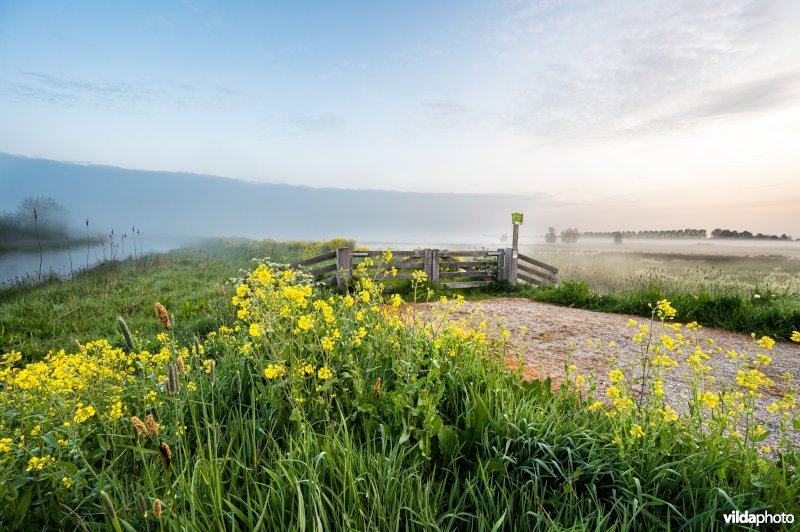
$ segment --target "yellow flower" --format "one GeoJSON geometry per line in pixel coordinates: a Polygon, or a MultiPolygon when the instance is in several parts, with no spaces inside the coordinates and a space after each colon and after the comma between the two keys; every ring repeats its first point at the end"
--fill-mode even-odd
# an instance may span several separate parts
{"type": "Polygon", "coordinates": [[[618,369],[614,369],[609,375],[610,380],[614,383],[616,384],[621,382],[624,378],[625,377],[624,372],[618,369]]]}
{"type": "Polygon", "coordinates": [[[761,347],[765,349],[772,349],[776,341],[767,336],[762,336],[762,338],[757,341],[758,345],[761,347]]]}
{"type": "Polygon", "coordinates": [[[306,331],[312,328],[314,323],[312,315],[304,315],[299,318],[298,323],[298,328],[303,331],[306,331]]]}
{"type": "Polygon", "coordinates": [[[318,378],[322,380],[326,380],[330,378],[332,376],[332,372],[327,365],[325,365],[318,370],[317,374],[318,378]]]}
{"type": "Polygon", "coordinates": [[[635,438],[641,438],[644,434],[643,428],[639,425],[634,425],[630,430],[630,435],[635,438]]]}
{"type": "Polygon", "coordinates": [[[401,296],[398,294],[393,294],[390,300],[391,305],[395,307],[397,307],[401,305],[403,301],[401,296]]]}
{"type": "Polygon", "coordinates": [[[249,327],[249,335],[253,337],[259,337],[262,335],[263,327],[261,324],[256,323],[252,323],[249,327]]]}
{"type": "Polygon", "coordinates": [[[598,401],[596,401],[589,407],[589,411],[594,411],[602,407],[603,406],[602,402],[598,401]]]}
{"type": "Polygon", "coordinates": [[[96,414],[94,407],[90,405],[85,406],[79,402],[75,413],[73,417],[73,422],[80,424],[92,417],[96,414]]]}
{"type": "Polygon", "coordinates": [[[771,448],[770,447],[766,445],[763,445],[759,447],[760,450],[765,453],[769,453],[771,452],[771,448]]]}
{"type": "Polygon", "coordinates": [[[13,441],[12,438],[3,438],[1,439],[0,440],[0,452],[9,452],[12,448],[10,444],[14,442],[13,441]]]}
{"type": "Polygon", "coordinates": [[[717,395],[712,392],[706,392],[700,395],[700,403],[708,407],[713,410],[717,408],[718,403],[718,399],[717,395]]]}
{"type": "Polygon", "coordinates": [[[328,351],[332,350],[334,346],[333,342],[330,338],[326,336],[321,341],[322,348],[327,351],[328,351]]]}
{"type": "Polygon", "coordinates": [[[668,300],[664,299],[657,303],[656,311],[656,315],[661,319],[673,319],[676,315],[676,309],[673,308],[668,300]]]}
{"type": "Polygon", "coordinates": [[[281,375],[285,372],[285,366],[281,364],[269,364],[264,370],[264,374],[266,378],[271,380],[281,375]]]}
{"type": "Polygon", "coordinates": [[[800,332],[796,331],[793,331],[791,336],[791,340],[795,342],[800,342],[800,332]]]}
{"type": "Polygon", "coordinates": [[[190,380],[187,384],[187,389],[190,391],[195,391],[197,390],[197,386],[195,382],[191,381],[190,380]]]}
{"type": "Polygon", "coordinates": [[[619,398],[621,394],[620,389],[615,386],[610,386],[606,391],[606,395],[610,398],[619,398]]]}
{"type": "Polygon", "coordinates": [[[653,393],[658,396],[662,396],[664,395],[663,386],[663,381],[661,380],[655,380],[653,383],[653,393]]]}
{"type": "Polygon", "coordinates": [[[61,481],[65,488],[68,489],[72,487],[73,482],[71,478],[67,476],[63,477],[62,477],[61,481]]]}

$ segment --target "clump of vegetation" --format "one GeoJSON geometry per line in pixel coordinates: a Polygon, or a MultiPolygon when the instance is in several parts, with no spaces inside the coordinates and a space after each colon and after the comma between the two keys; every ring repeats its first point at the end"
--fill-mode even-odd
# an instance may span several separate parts
{"type": "MultiPolygon", "coordinates": [[[[6,504],[0,510],[0,521],[7,527],[165,528],[170,529],[266,528],[383,529],[409,524],[415,529],[515,529],[618,526],[639,529],[718,526],[723,514],[736,510],[796,512],[800,483],[797,457],[788,441],[778,462],[759,456],[754,428],[738,439],[719,422],[729,399],[721,396],[711,405],[700,357],[694,406],[685,416],[659,410],[657,378],[679,355],[666,337],[677,338],[671,304],[661,300],[652,311],[652,323],[642,339],[643,375],[612,373],[614,387],[604,391],[613,404],[598,406],[588,379],[572,373],[562,389],[553,394],[547,382],[523,382],[520,371],[508,371],[503,360],[514,352],[514,341],[504,329],[492,331],[478,315],[475,324],[451,318],[461,301],[443,301],[441,316],[414,317],[397,293],[388,298],[375,280],[358,271],[349,294],[334,294],[314,285],[307,276],[263,261],[231,282],[232,320],[186,342],[148,306],[157,334],[132,333],[133,350],[120,335],[50,352],[43,359],[24,364],[18,351],[7,352],[0,363],[0,492],[6,504]],[[659,323],[675,334],[655,335],[659,323]]],[[[746,373],[740,392],[753,399],[766,384],[755,366],[755,378],[746,373]]],[[[792,426],[796,406],[792,395],[772,408],[792,426]]],[[[428,293],[421,278],[415,280],[414,293],[428,293]]]]}
{"type": "Polygon", "coordinates": [[[60,247],[68,244],[68,213],[65,208],[53,199],[37,197],[23,199],[15,213],[7,212],[0,213],[0,251],[11,249],[33,249],[40,244],[46,247],[60,247]]]}
{"type": "Polygon", "coordinates": [[[577,242],[581,234],[577,228],[568,228],[561,231],[561,239],[563,243],[573,243],[577,242]]]}

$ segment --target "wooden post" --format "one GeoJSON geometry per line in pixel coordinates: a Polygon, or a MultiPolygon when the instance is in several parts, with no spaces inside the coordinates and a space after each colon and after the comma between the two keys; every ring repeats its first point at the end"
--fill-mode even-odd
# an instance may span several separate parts
{"type": "Polygon", "coordinates": [[[505,254],[503,249],[498,249],[497,262],[497,281],[501,282],[506,280],[505,254]]]}
{"type": "Polygon", "coordinates": [[[511,248],[505,248],[505,257],[504,259],[506,268],[506,281],[513,286],[517,284],[517,272],[518,250],[511,248]]]}
{"type": "Polygon", "coordinates": [[[351,250],[348,248],[339,248],[336,250],[337,278],[337,288],[344,293],[346,294],[352,266],[352,259],[351,250]]]}
{"type": "Polygon", "coordinates": [[[431,280],[433,275],[432,272],[432,249],[423,249],[423,270],[426,276],[429,281],[431,280]]]}
{"type": "Polygon", "coordinates": [[[517,250],[518,250],[518,246],[519,228],[520,224],[514,222],[513,226],[512,247],[512,249],[517,250]]]}
{"type": "Polygon", "coordinates": [[[439,250],[434,248],[431,252],[431,273],[429,278],[431,285],[436,286],[439,284],[439,269],[440,271],[439,262],[439,250]]]}

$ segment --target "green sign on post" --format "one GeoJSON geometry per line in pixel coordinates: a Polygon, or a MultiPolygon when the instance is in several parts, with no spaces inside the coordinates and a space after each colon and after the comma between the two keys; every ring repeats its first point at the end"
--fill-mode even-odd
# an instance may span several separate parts
{"type": "Polygon", "coordinates": [[[511,214],[512,218],[512,223],[517,224],[521,224],[523,221],[523,213],[513,213],[511,214]]]}

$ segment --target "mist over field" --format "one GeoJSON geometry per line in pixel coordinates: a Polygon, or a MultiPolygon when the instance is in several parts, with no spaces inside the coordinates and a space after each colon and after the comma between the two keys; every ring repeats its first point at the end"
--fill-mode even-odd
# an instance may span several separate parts
{"type": "Polygon", "coordinates": [[[538,197],[495,194],[443,194],[325,188],[256,183],[205,175],[130,170],[121,168],[18,157],[0,153],[0,184],[4,193],[0,197],[0,211],[14,211],[22,200],[31,197],[52,197],[68,211],[70,232],[78,237],[86,235],[85,219],[89,219],[89,233],[107,234],[112,228],[120,235],[135,226],[146,237],[195,238],[237,236],[261,239],[323,239],[345,237],[361,240],[432,242],[436,241],[479,242],[494,241],[509,230],[509,212],[522,211],[536,213],[553,207],[538,197]]]}

